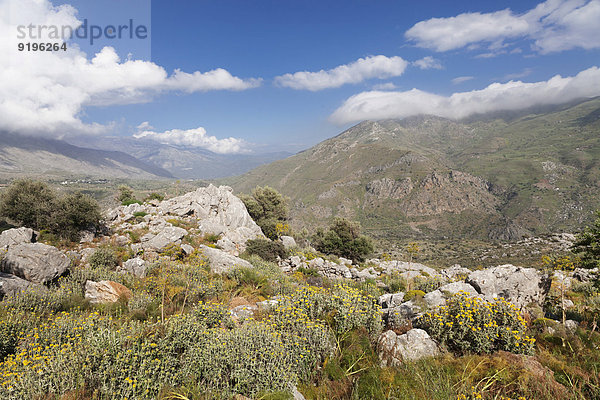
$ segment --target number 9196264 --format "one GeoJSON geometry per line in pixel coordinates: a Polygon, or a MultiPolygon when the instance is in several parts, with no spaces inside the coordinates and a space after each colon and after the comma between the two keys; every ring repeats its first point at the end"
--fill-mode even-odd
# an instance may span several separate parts
{"type": "Polygon", "coordinates": [[[63,42],[62,44],[58,43],[40,43],[34,42],[32,43],[28,42],[26,43],[18,43],[18,51],[41,51],[39,52],[48,51],[67,51],[67,44],[63,42]]]}

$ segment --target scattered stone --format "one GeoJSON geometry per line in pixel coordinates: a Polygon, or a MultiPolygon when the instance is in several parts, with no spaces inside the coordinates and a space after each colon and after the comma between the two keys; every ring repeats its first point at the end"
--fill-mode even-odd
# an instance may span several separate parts
{"type": "Polygon", "coordinates": [[[507,264],[483,270],[471,272],[466,281],[476,289],[478,293],[482,294],[486,300],[490,301],[496,298],[501,297],[512,303],[520,309],[531,303],[543,304],[546,295],[549,290],[551,281],[548,277],[540,275],[537,270],[530,268],[522,268],[507,264]]]}
{"type": "Polygon", "coordinates": [[[403,292],[399,292],[397,293],[388,293],[383,295],[379,297],[378,302],[381,308],[391,308],[396,307],[402,304],[405,293],[403,292]]]}
{"type": "Polygon", "coordinates": [[[380,362],[383,367],[389,366],[391,367],[400,365],[403,362],[419,360],[425,358],[438,356],[441,353],[438,346],[423,329],[412,329],[404,334],[398,336],[392,329],[382,333],[378,340],[378,346],[380,362]]]}
{"type": "Polygon", "coordinates": [[[279,303],[279,301],[274,299],[269,299],[259,302],[257,302],[256,305],[260,311],[267,311],[276,307],[279,303]]]}
{"type": "Polygon", "coordinates": [[[31,282],[43,284],[52,281],[65,273],[72,261],[63,253],[54,247],[40,243],[22,243],[24,244],[11,245],[1,261],[1,266],[2,272],[12,274],[31,282]]]}
{"type": "Polygon", "coordinates": [[[247,304],[245,305],[241,305],[234,308],[229,311],[233,319],[239,321],[243,321],[250,318],[254,316],[254,312],[258,310],[258,307],[255,305],[251,305],[247,304]]]}
{"type": "Polygon", "coordinates": [[[143,278],[146,276],[147,264],[143,259],[139,257],[135,257],[124,262],[122,266],[117,266],[117,272],[128,273],[136,277],[143,278]]]}
{"type": "Polygon", "coordinates": [[[238,266],[243,267],[252,268],[252,264],[247,261],[230,254],[222,250],[202,245],[201,244],[200,249],[202,251],[203,255],[207,257],[210,263],[211,271],[214,273],[226,273],[238,266]]]}
{"type": "Polygon", "coordinates": [[[185,254],[188,255],[192,254],[194,250],[194,247],[188,244],[184,244],[186,243],[182,244],[181,243],[181,247],[185,254]]]}
{"type": "Polygon", "coordinates": [[[564,326],[566,331],[570,333],[574,333],[577,330],[578,324],[576,321],[572,320],[566,320],[564,326]]]}
{"type": "Polygon", "coordinates": [[[81,243],[89,243],[93,241],[96,235],[96,232],[91,230],[86,230],[79,232],[80,242],[81,243]]]}
{"type": "Polygon", "coordinates": [[[456,294],[456,293],[463,292],[470,295],[477,295],[478,293],[473,286],[465,282],[453,282],[440,287],[438,290],[443,293],[447,298],[456,294]]]}
{"type": "Polygon", "coordinates": [[[112,281],[103,280],[103,281],[96,282],[88,280],[85,285],[85,298],[89,300],[93,304],[97,304],[114,303],[118,301],[122,298],[129,300],[132,294],[130,290],[122,284],[112,281]]]}
{"type": "Polygon", "coordinates": [[[286,249],[291,249],[289,248],[297,247],[297,244],[294,238],[290,236],[281,236],[280,239],[283,245],[286,249]]]}
{"type": "Polygon", "coordinates": [[[460,278],[462,279],[466,278],[471,271],[467,268],[463,267],[458,264],[454,264],[454,265],[448,268],[441,270],[440,273],[442,276],[450,280],[457,280],[455,279],[460,278]]]}
{"type": "Polygon", "coordinates": [[[305,398],[298,390],[296,386],[295,385],[292,389],[293,400],[305,400],[305,398]]]}
{"type": "Polygon", "coordinates": [[[0,235],[0,250],[6,250],[10,247],[8,246],[26,243],[31,243],[34,239],[34,231],[29,228],[21,227],[23,228],[14,228],[3,231],[0,235]]]}
{"type": "Polygon", "coordinates": [[[123,235],[119,235],[115,237],[115,244],[118,246],[123,246],[127,245],[130,241],[129,237],[123,235]]]}

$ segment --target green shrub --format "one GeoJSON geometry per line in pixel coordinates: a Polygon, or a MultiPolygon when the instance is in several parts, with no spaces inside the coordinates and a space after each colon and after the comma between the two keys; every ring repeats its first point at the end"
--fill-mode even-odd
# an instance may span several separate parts
{"type": "Polygon", "coordinates": [[[478,353],[490,353],[497,350],[503,350],[511,352],[529,354],[533,352],[535,339],[526,335],[527,324],[520,315],[516,307],[503,299],[496,299],[493,303],[474,297],[470,297],[463,292],[459,292],[450,299],[446,305],[424,315],[416,322],[417,326],[427,331],[432,338],[445,345],[452,351],[459,353],[471,352],[478,353]]]}
{"type": "Polygon", "coordinates": [[[278,242],[260,238],[258,239],[251,239],[246,242],[247,247],[246,252],[250,255],[254,254],[259,256],[263,259],[267,261],[275,262],[278,256],[283,259],[287,257],[287,251],[281,242],[278,242]]]}
{"type": "Polygon", "coordinates": [[[90,196],[79,193],[58,196],[46,183],[28,180],[17,180],[8,187],[0,200],[0,217],[8,218],[22,226],[26,226],[41,231],[46,231],[63,239],[78,241],[80,231],[88,229],[94,230],[100,226],[101,215],[98,203],[90,196]]]}
{"type": "Polygon", "coordinates": [[[115,268],[118,264],[118,259],[114,251],[106,248],[97,248],[88,259],[88,262],[92,268],[97,269],[104,269],[111,270],[115,268]]]}
{"type": "Polygon", "coordinates": [[[122,202],[121,205],[126,206],[128,206],[132,204],[143,204],[140,200],[134,199],[130,199],[122,202]]]}
{"type": "Polygon", "coordinates": [[[596,212],[596,218],[592,226],[586,227],[583,232],[576,236],[576,240],[573,244],[572,251],[580,256],[580,264],[585,268],[591,268],[600,267],[600,210],[596,212]]]}
{"type": "Polygon", "coordinates": [[[25,179],[14,181],[2,194],[0,201],[0,216],[15,222],[21,226],[26,226],[38,230],[47,229],[50,225],[50,217],[53,211],[56,207],[56,194],[46,183],[25,179]]]}
{"type": "Polygon", "coordinates": [[[266,186],[264,187],[256,187],[253,191],[251,196],[244,194],[240,194],[239,197],[244,203],[251,217],[261,228],[265,236],[273,240],[279,239],[280,234],[286,231],[284,228],[288,219],[288,199],[272,188],[266,186]]]}
{"type": "Polygon", "coordinates": [[[153,200],[158,200],[156,201],[162,202],[164,199],[164,195],[154,192],[150,193],[144,200],[146,202],[153,200]]]}
{"type": "Polygon", "coordinates": [[[405,301],[409,301],[416,298],[422,298],[424,297],[426,293],[424,291],[420,290],[409,290],[404,296],[403,300],[405,301]]]}
{"type": "Polygon", "coordinates": [[[371,240],[367,237],[360,234],[360,225],[356,222],[352,222],[344,218],[335,218],[334,221],[327,231],[319,229],[312,239],[314,245],[317,250],[327,254],[333,254],[342,257],[348,258],[356,262],[363,262],[367,256],[373,252],[374,248],[371,240]]]}

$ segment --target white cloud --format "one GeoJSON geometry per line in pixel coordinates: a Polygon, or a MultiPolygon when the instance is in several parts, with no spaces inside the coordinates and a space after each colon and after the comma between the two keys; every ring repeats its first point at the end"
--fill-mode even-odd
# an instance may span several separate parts
{"type": "Polygon", "coordinates": [[[386,83],[377,84],[373,86],[373,90],[393,90],[397,88],[397,87],[394,83],[390,82],[386,82],[386,83]]]}
{"type": "Polygon", "coordinates": [[[420,47],[428,48],[440,52],[467,47],[480,43],[489,43],[488,48],[495,53],[508,46],[504,41],[508,39],[525,38],[533,40],[533,46],[539,53],[551,53],[576,48],[591,49],[600,48],[600,0],[548,0],[524,14],[515,14],[509,9],[488,13],[465,13],[446,18],[434,18],[417,23],[405,33],[406,37],[420,47]]]}
{"type": "Polygon", "coordinates": [[[536,105],[544,105],[559,104],[581,98],[590,98],[600,95],[600,68],[595,66],[585,70],[572,77],[562,77],[558,74],[547,81],[528,83],[517,81],[510,81],[506,83],[494,83],[483,89],[466,92],[455,93],[450,96],[443,96],[414,89],[402,92],[392,92],[372,91],[360,93],[349,98],[330,117],[331,121],[342,124],[364,120],[371,120],[391,118],[401,118],[421,114],[430,114],[453,119],[459,119],[475,114],[503,110],[517,110],[536,105]]]}
{"type": "Polygon", "coordinates": [[[413,62],[412,64],[424,70],[429,69],[441,69],[443,68],[440,62],[436,59],[430,56],[427,56],[423,58],[413,62]]]}
{"type": "Polygon", "coordinates": [[[17,25],[52,25],[77,27],[80,23],[76,17],[77,10],[70,6],[54,6],[47,0],[0,0],[0,53],[6,56],[0,57],[0,129],[23,133],[54,136],[58,137],[75,133],[97,133],[109,130],[110,126],[83,122],[81,118],[88,106],[128,104],[152,101],[152,97],[168,91],[199,92],[214,90],[245,90],[259,85],[261,80],[253,79],[246,80],[233,76],[223,68],[210,71],[187,73],[177,70],[171,76],[160,66],[152,62],[139,60],[121,60],[113,48],[107,46],[91,58],[70,42],[66,52],[17,52],[16,47],[17,25]]]}
{"type": "Polygon", "coordinates": [[[454,78],[451,80],[452,84],[456,84],[454,85],[460,84],[467,81],[474,79],[474,77],[472,76],[460,76],[455,78],[454,78]]]}
{"type": "Polygon", "coordinates": [[[148,122],[144,122],[138,126],[138,132],[132,136],[139,139],[143,138],[153,140],[161,143],[168,144],[203,148],[219,154],[248,153],[247,143],[241,139],[231,137],[223,139],[219,139],[214,136],[209,136],[204,127],[186,130],[175,129],[162,132],[155,132],[148,122]]]}
{"type": "Polygon", "coordinates": [[[339,66],[329,70],[321,70],[317,72],[313,72],[303,71],[292,74],[288,73],[275,78],[275,83],[281,86],[301,90],[317,91],[329,88],[335,88],[347,84],[355,84],[371,78],[384,79],[402,75],[409,63],[400,57],[388,57],[380,55],[361,58],[351,63],[339,66]]]}

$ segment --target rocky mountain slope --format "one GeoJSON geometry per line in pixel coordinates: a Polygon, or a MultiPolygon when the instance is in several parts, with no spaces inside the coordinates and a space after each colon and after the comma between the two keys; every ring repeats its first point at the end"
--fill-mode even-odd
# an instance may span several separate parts
{"type": "Polygon", "coordinates": [[[292,199],[294,226],[318,225],[338,214],[358,220],[372,235],[390,238],[420,237],[427,238],[463,237],[484,239],[517,240],[525,236],[552,232],[576,230],[591,217],[591,211],[600,206],[600,99],[592,99],[578,104],[524,116],[511,115],[503,119],[485,116],[467,121],[456,121],[430,116],[421,116],[400,120],[366,121],[297,155],[258,168],[244,175],[225,181],[239,192],[248,192],[258,185],[270,185],[292,199]]]}
{"type": "Polygon", "coordinates": [[[170,172],[153,164],[138,159],[122,152],[91,149],[72,145],[63,141],[23,136],[6,133],[0,133],[0,176],[13,177],[26,175],[65,176],[96,176],[117,178],[146,179],[173,178],[170,172]]]}
{"type": "Polygon", "coordinates": [[[290,156],[292,153],[282,152],[276,152],[260,154],[219,154],[200,148],[168,145],[149,140],[118,137],[97,137],[95,138],[74,138],[69,140],[72,144],[104,150],[116,150],[124,152],[140,160],[160,167],[168,171],[177,178],[190,179],[214,179],[242,174],[258,166],[290,156]]]}

